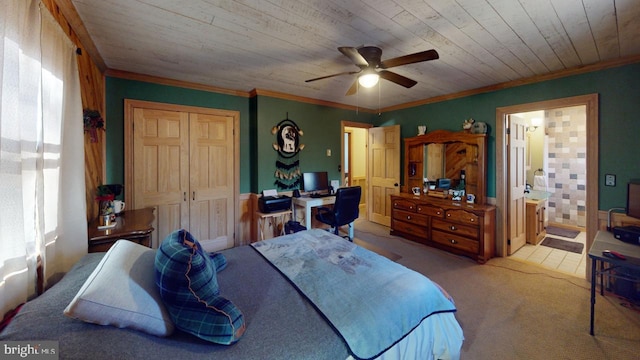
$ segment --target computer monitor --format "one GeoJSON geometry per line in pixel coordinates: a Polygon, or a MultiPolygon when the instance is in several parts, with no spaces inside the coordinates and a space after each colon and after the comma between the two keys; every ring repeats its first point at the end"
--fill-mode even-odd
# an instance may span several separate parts
{"type": "Polygon", "coordinates": [[[307,172],[303,173],[302,180],[302,191],[309,192],[322,192],[329,191],[330,187],[328,178],[328,174],[325,170],[324,172],[307,172]]]}

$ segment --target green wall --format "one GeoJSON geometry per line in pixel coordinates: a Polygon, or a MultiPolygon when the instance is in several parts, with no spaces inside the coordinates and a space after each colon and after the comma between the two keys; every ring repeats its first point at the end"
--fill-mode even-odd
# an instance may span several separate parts
{"type": "Polygon", "coordinates": [[[496,138],[494,133],[496,108],[514,105],[595,93],[600,94],[599,161],[599,210],[626,206],[626,183],[633,178],[640,178],[640,160],[637,155],[640,131],[640,121],[634,117],[640,113],[640,63],[573,76],[394,111],[377,115],[263,96],[248,98],[107,77],[106,85],[107,117],[107,182],[122,183],[124,179],[123,168],[123,102],[125,98],[240,111],[241,174],[240,193],[257,192],[275,187],[273,183],[277,154],[272,145],[276,140],[270,129],[288,116],[305,132],[300,141],[306,146],[300,153],[300,171],[328,171],[331,179],[339,179],[340,149],[340,124],[342,120],[374,124],[378,126],[401,124],[403,138],[417,135],[417,125],[426,125],[429,131],[438,129],[461,130],[462,121],[470,117],[489,124],[488,171],[487,196],[495,197],[496,138]],[[604,174],[616,174],[617,187],[604,187],[604,174]],[[332,157],[326,157],[326,149],[331,149],[332,157]]]}
{"type": "Polygon", "coordinates": [[[613,207],[626,207],[626,184],[631,179],[640,177],[640,141],[640,120],[634,117],[640,113],[640,63],[552,80],[436,103],[383,113],[379,119],[375,119],[374,125],[389,123],[402,123],[402,137],[416,136],[418,125],[427,125],[428,131],[439,129],[460,130],[464,120],[471,117],[478,121],[486,122],[489,126],[489,148],[487,193],[489,197],[496,197],[496,149],[495,124],[496,108],[514,105],[595,93],[599,94],[599,196],[599,210],[606,210],[613,207]],[[613,187],[604,186],[604,174],[615,174],[617,178],[617,186],[613,187]]]}
{"type": "Polygon", "coordinates": [[[263,96],[259,96],[258,100],[256,124],[258,153],[256,158],[257,166],[256,170],[257,186],[252,190],[259,192],[265,189],[276,189],[274,173],[276,169],[275,164],[278,159],[278,154],[272,146],[277,137],[271,133],[272,128],[285,119],[292,120],[304,132],[300,139],[300,143],[305,145],[304,149],[299,152],[300,168],[301,172],[327,171],[330,180],[340,180],[339,166],[341,162],[341,121],[348,121],[366,123],[371,123],[374,114],[338,109],[330,107],[263,96]],[[331,149],[331,156],[327,156],[327,149],[331,149]]]}
{"type": "Polygon", "coordinates": [[[371,123],[374,114],[353,111],[263,96],[250,98],[123,79],[106,77],[106,183],[124,183],[124,99],[130,99],[240,111],[240,193],[256,192],[276,188],[274,184],[275,163],[277,159],[277,153],[271,145],[277,140],[271,133],[271,128],[287,117],[298,125],[305,135],[301,137],[301,143],[306,145],[299,155],[301,171],[328,171],[330,179],[339,179],[340,151],[340,122],[344,120],[371,123]],[[326,156],[326,149],[331,149],[332,157],[326,156]]]}
{"type": "Polygon", "coordinates": [[[156,84],[117,78],[106,77],[106,183],[124,183],[124,99],[131,99],[219,109],[239,111],[241,132],[240,143],[240,193],[250,192],[251,156],[252,143],[250,137],[241,134],[249,134],[250,129],[249,120],[250,109],[249,104],[249,98],[209,92],[205,91],[156,84]]]}

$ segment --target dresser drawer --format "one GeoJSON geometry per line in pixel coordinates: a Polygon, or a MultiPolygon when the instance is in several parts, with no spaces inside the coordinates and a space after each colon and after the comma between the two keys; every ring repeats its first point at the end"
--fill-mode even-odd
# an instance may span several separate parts
{"type": "Polygon", "coordinates": [[[395,198],[394,200],[393,198],[393,208],[408,211],[415,212],[417,207],[415,203],[414,202],[402,199],[395,198]]]}
{"type": "Polygon", "coordinates": [[[434,217],[438,217],[442,218],[443,217],[445,212],[442,208],[423,204],[419,204],[418,206],[417,204],[417,211],[418,213],[428,215],[434,217]]]}
{"type": "Polygon", "coordinates": [[[425,225],[419,225],[398,220],[394,218],[391,225],[393,230],[416,236],[422,238],[428,238],[428,228],[425,223],[425,225]]]}
{"type": "Polygon", "coordinates": [[[407,211],[397,210],[393,210],[393,218],[397,220],[406,222],[418,225],[425,226],[425,228],[428,224],[428,217],[424,215],[419,214],[407,211]]]}
{"type": "Polygon", "coordinates": [[[477,239],[479,235],[477,226],[472,226],[455,223],[446,221],[439,219],[434,218],[432,221],[432,228],[434,229],[441,230],[452,233],[462,236],[471,237],[469,238],[477,239]]]}
{"type": "Polygon", "coordinates": [[[479,226],[479,219],[480,217],[473,213],[463,210],[448,210],[445,217],[446,219],[460,222],[465,224],[479,226]]]}
{"type": "Polygon", "coordinates": [[[432,230],[432,241],[449,247],[454,248],[470,253],[474,254],[478,254],[479,250],[479,242],[476,240],[472,240],[458,235],[452,234],[437,230],[432,230]]]}

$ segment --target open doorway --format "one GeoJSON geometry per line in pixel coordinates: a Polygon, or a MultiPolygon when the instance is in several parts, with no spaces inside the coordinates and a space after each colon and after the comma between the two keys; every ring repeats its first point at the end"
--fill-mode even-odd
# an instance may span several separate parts
{"type": "MultiPolygon", "coordinates": [[[[518,211],[509,210],[509,225],[516,224],[522,227],[522,237],[513,236],[514,231],[510,230],[511,237],[507,244],[509,256],[582,277],[585,277],[586,243],[586,106],[580,105],[553,109],[547,109],[507,115],[507,129],[513,130],[514,124],[523,124],[523,160],[521,166],[513,166],[514,161],[509,162],[510,179],[523,179],[524,189],[520,189],[524,208],[518,211]],[[521,219],[512,219],[520,215],[521,219]],[[515,176],[514,172],[522,172],[515,176]]],[[[514,188],[513,181],[508,187],[514,188]]],[[[509,200],[509,206],[515,203],[509,200]]],[[[514,194],[514,190],[508,196],[514,194]]]]}
{"type": "MultiPolygon", "coordinates": [[[[540,186],[547,186],[547,190],[560,199],[554,205],[554,212],[549,212],[547,218],[549,222],[557,222],[565,218],[570,219],[573,213],[576,227],[583,223],[585,230],[585,253],[589,248],[597,231],[598,193],[598,95],[594,94],[569,98],[498,108],[496,114],[496,198],[498,207],[497,236],[496,248],[498,256],[507,256],[518,249],[510,249],[512,218],[512,212],[517,214],[513,216],[526,216],[524,211],[511,211],[511,207],[516,206],[509,201],[515,194],[509,180],[513,177],[511,164],[509,160],[510,150],[510,123],[512,115],[516,115],[521,119],[530,115],[531,119],[525,119],[525,133],[532,132],[534,126],[531,122],[533,115],[528,113],[536,111],[545,111],[545,121],[549,122],[553,121],[555,126],[571,125],[563,115],[561,109],[566,109],[567,114],[575,108],[584,111],[585,122],[584,127],[584,146],[580,151],[584,158],[585,184],[578,184],[577,180],[568,185],[583,188],[585,198],[578,203],[572,204],[564,198],[571,196],[564,187],[565,183],[571,183],[572,174],[567,180],[549,182],[549,173],[554,170],[554,176],[560,172],[551,167],[550,163],[559,161],[548,159],[534,165],[533,153],[523,156],[525,170],[529,165],[530,175],[525,171],[523,175],[527,183],[534,183],[536,175],[543,177],[540,186]],[[584,216],[580,218],[578,209],[583,209],[584,216]]],[[[585,276],[589,276],[589,263],[583,262],[585,276]]],[[[569,126],[566,131],[571,132],[577,129],[569,126]]],[[[534,144],[525,142],[525,149],[534,144]]],[[[560,166],[567,166],[560,161],[560,166]]],[[[568,137],[572,134],[562,134],[568,137]]],[[[545,127],[552,126],[546,123],[545,127]]]]}
{"type": "Polygon", "coordinates": [[[368,154],[367,149],[368,130],[372,125],[364,123],[349,122],[343,121],[341,125],[342,128],[341,132],[342,136],[341,147],[341,186],[361,186],[362,190],[362,194],[360,204],[360,212],[361,216],[366,218],[367,210],[367,192],[368,187],[367,178],[367,158],[368,154]]]}

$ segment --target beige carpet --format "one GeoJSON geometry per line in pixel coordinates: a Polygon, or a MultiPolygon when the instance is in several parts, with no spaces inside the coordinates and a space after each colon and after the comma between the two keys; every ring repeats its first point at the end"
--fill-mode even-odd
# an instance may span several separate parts
{"type": "Polygon", "coordinates": [[[397,262],[422,273],[445,288],[454,297],[458,310],[456,316],[464,331],[465,340],[462,351],[462,359],[640,359],[640,312],[621,305],[629,303],[611,295],[601,297],[598,293],[596,301],[595,336],[589,335],[590,308],[590,284],[584,279],[546,269],[537,265],[507,258],[494,258],[482,266],[471,260],[390,235],[388,228],[359,219],[355,227],[355,238],[400,256],[397,262]]]}

